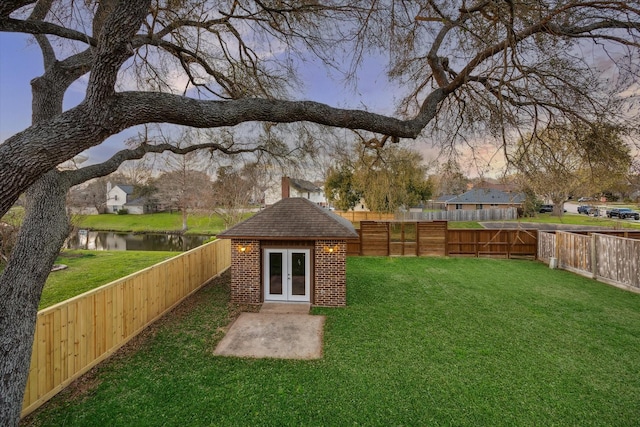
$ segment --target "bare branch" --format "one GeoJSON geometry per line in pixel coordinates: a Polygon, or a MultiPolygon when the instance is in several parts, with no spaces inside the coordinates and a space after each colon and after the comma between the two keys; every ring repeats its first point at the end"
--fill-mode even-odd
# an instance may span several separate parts
{"type": "Polygon", "coordinates": [[[36,2],[38,0],[5,0],[0,3],[0,17],[4,17],[8,16],[15,11],[25,6],[36,2]]]}

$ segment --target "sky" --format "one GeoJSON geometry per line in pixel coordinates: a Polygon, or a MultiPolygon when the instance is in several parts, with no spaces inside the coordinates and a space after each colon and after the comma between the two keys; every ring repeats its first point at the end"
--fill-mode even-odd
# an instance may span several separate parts
{"type": "MultiPolygon", "coordinates": [[[[366,108],[370,111],[393,116],[398,92],[385,76],[386,58],[373,55],[365,59],[358,73],[357,88],[343,85],[338,76],[329,76],[325,68],[318,62],[311,61],[302,65],[300,70],[305,87],[303,92],[295,98],[312,100],[343,108],[366,108]]],[[[39,48],[30,35],[0,33],[0,142],[29,126],[31,121],[31,94],[30,81],[43,73],[43,66],[39,48]]],[[[86,165],[106,160],[113,154],[124,147],[124,140],[137,134],[134,128],[113,136],[98,146],[92,148],[83,154],[90,158],[86,165]]],[[[438,151],[426,137],[415,141],[403,140],[404,143],[420,152],[425,159],[425,163],[432,163],[438,156],[438,151]]],[[[84,98],[86,76],[71,87],[65,96],[64,108],[68,109],[76,105],[84,98]]],[[[490,159],[495,153],[496,149],[492,144],[487,144],[478,151],[483,158],[490,159]]],[[[462,169],[471,177],[479,174],[465,165],[470,154],[466,152],[467,159],[461,158],[462,169]]],[[[488,176],[501,174],[501,162],[497,161],[489,170],[488,176]]],[[[352,140],[351,135],[345,131],[345,136],[352,140]]]]}
{"type": "MultiPolygon", "coordinates": [[[[42,74],[43,67],[39,48],[28,35],[0,33],[0,142],[29,126],[31,121],[31,95],[30,80],[42,74]]],[[[298,96],[299,99],[308,99],[339,107],[361,108],[365,105],[372,111],[383,114],[393,114],[393,94],[385,77],[383,59],[375,58],[365,63],[359,79],[357,90],[341,87],[339,82],[335,81],[317,64],[310,62],[302,70],[306,91],[298,96]]],[[[111,138],[101,145],[109,146],[101,149],[92,149],[91,154],[97,158],[101,158],[113,151],[112,147],[122,147],[122,142],[130,133],[125,133],[111,138]]],[[[65,110],[78,104],[84,96],[82,83],[76,83],[65,96],[64,106],[65,110]]]]}

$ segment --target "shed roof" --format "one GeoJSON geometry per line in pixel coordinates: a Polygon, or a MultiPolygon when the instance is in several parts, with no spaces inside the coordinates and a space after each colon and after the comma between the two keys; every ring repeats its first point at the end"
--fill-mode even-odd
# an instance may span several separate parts
{"type": "Polygon", "coordinates": [[[304,198],[284,198],[273,205],[264,209],[252,217],[218,234],[218,238],[253,238],[261,240],[275,240],[290,239],[294,240],[333,239],[357,238],[358,235],[351,222],[304,198]]]}

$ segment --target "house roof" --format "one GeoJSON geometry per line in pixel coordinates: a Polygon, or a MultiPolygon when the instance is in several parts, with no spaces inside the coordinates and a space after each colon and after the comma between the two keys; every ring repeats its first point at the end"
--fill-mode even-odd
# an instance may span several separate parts
{"type": "Polygon", "coordinates": [[[298,179],[289,178],[290,185],[296,189],[300,191],[313,192],[322,192],[322,189],[313,183],[309,181],[298,179]]]}
{"type": "Polygon", "coordinates": [[[150,203],[156,203],[156,201],[152,200],[147,197],[140,197],[125,203],[124,207],[125,206],[143,206],[150,203]]]}
{"type": "Polygon", "coordinates": [[[456,195],[452,194],[447,194],[439,196],[434,200],[437,202],[446,202],[452,199],[457,197],[456,195]]]}
{"type": "Polygon", "coordinates": [[[261,240],[278,240],[285,239],[300,240],[357,238],[358,235],[351,222],[304,198],[284,198],[273,205],[262,210],[252,217],[218,234],[218,238],[253,238],[261,240]]]}
{"type": "Polygon", "coordinates": [[[447,204],[518,204],[523,202],[526,198],[525,193],[509,193],[493,189],[478,188],[480,189],[473,189],[451,199],[447,200],[447,204]]]}
{"type": "Polygon", "coordinates": [[[113,188],[118,187],[124,191],[127,195],[131,195],[134,191],[134,187],[131,185],[125,185],[117,184],[113,186],[113,188]]]}

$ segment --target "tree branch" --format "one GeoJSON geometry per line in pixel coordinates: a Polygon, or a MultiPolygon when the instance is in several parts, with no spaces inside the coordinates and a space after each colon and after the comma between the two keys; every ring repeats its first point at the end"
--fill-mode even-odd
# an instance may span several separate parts
{"type": "Polygon", "coordinates": [[[204,149],[220,152],[229,155],[261,151],[263,147],[244,148],[232,149],[217,143],[206,143],[196,144],[184,147],[178,147],[170,143],[154,144],[153,145],[144,143],[135,148],[122,150],[113,155],[110,159],[102,163],[81,168],[77,170],[64,171],[62,173],[66,175],[72,186],[80,184],[94,178],[102,177],[115,172],[124,161],[140,159],[149,153],[162,153],[166,151],[181,155],[204,149]]]}
{"type": "Polygon", "coordinates": [[[134,54],[131,42],[142,23],[150,8],[150,0],[129,0],[127,1],[119,1],[105,20],[98,39],[98,47],[94,59],[94,63],[88,84],[87,95],[87,102],[98,108],[103,101],[113,93],[118,71],[123,63],[134,54]]]}
{"type": "Polygon", "coordinates": [[[6,17],[15,11],[29,4],[35,3],[38,0],[3,0],[0,4],[0,17],[6,17]]]}
{"type": "Polygon", "coordinates": [[[256,99],[245,99],[229,101],[203,101],[170,94],[138,92],[120,92],[104,103],[98,112],[84,102],[52,119],[36,124],[6,140],[0,147],[0,182],[4,183],[0,189],[0,214],[4,214],[22,192],[46,171],[71,158],[86,149],[101,143],[108,137],[132,126],[147,123],[165,122],[203,128],[230,126],[252,121],[287,123],[299,121],[309,121],[329,126],[365,130],[397,137],[415,138],[434,116],[438,103],[446,97],[446,91],[437,88],[426,99],[419,114],[411,120],[402,120],[364,111],[340,109],[312,101],[291,101],[256,99]]]}
{"type": "Polygon", "coordinates": [[[97,40],[84,33],[57,25],[52,23],[42,21],[24,20],[8,18],[0,18],[0,32],[12,32],[30,34],[54,35],[65,39],[74,40],[96,46],[97,40]]]}

